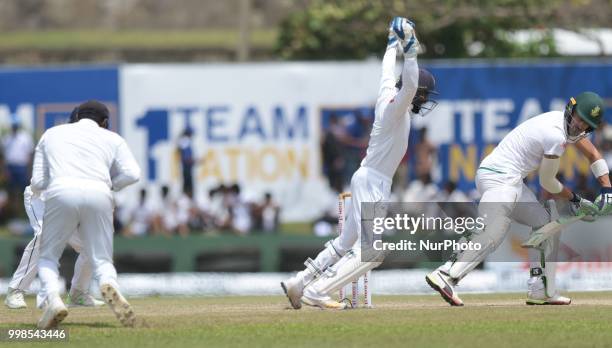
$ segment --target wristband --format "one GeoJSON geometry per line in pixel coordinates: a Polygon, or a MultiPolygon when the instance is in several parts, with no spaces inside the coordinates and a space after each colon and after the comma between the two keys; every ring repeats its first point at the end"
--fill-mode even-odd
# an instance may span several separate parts
{"type": "Polygon", "coordinates": [[[593,162],[590,166],[592,172],[596,179],[597,178],[609,174],[609,170],[607,162],[603,159],[599,159],[599,160],[593,162]]]}

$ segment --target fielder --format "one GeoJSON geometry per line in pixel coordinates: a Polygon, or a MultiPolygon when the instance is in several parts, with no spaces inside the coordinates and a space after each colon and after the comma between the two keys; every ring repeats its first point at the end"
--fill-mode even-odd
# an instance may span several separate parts
{"type": "MultiPolygon", "coordinates": [[[[34,232],[34,237],[28,244],[24,250],[21,260],[10,282],[5,301],[6,306],[11,309],[18,309],[27,307],[23,294],[28,289],[38,273],[38,268],[37,266],[40,254],[40,244],[45,202],[44,192],[34,195],[28,185],[24,192],[24,201],[25,209],[34,232]]],[[[83,244],[77,234],[73,234],[68,243],[79,255],[75,263],[74,273],[69,294],[69,306],[83,306],[92,307],[104,305],[104,302],[98,300],[89,294],[89,290],[92,273],[92,267],[90,262],[87,257],[83,253],[83,244]]],[[[45,296],[41,291],[37,296],[37,307],[41,308],[45,296]]]]}
{"type": "Polygon", "coordinates": [[[140,170],[124,139],[115,133],[108,131],[109,112],[106,106],[96,101],[88,101],[79,106],[77,123],[60,125],[47,130],[40,139],[35,152],[31,187],[34,194],[45,190],[46,200],[41,237],[40,258],[38,265],[42,291],[45,296],[43,308],[44,312],[38,323],[38,328],[47,329],[55,327],[67,316],[68,312],[58,293],[58,261],[66,244],[75,232],[83,242],[83,249],[93,267],[94,276],[98,281],[103,298],[124,326],[134,326],[135,316],[130,305],[120,293],[115,269],[112,262],[113,246],[113,215],[114,203],[111,191],[117,191],[139,180],[140,170]]]}
{"type": "MultiPolygon", "coordinates": [[[[42,228],[42,222],[45,206],[44,192],[34,195],[29,185],[24,192],[24,207],[34,232],[34,237],[25,248],[20,262],[10,282],[4,304],[11,309],[28,308],[24,298],[24,293],[30,286],[38,272],[38,263],[40,252],[40,243],[42,228]]],[[[69,294],[69,306],[86,306],[90,307],[101,306],[104,302],[97,300],[89,294],[89,290],[92,272],[92,267],[87,257],[82,253],[83,247],[78,235],[74,234],[68,242],[79,255],[76,261],[74,273],[69,294]]],[[[41,308],[45,295],[40,291],[37,297],[37,307],[41,308]]],[[[71,113],[69,123],[76,122],[77,107],[71,113]]]]}
{"type": "Polygon", "coordinates": [[[333,300],[328,295],[379,265],[379,262],[361,262],[361,249],[358,241],[361,229],[361,202],[380,202],[389,200],[392,178],[407,149],[410,120],[409,110],[414,115],[429,111],[425,105],[429,100],[429,95],[435,92],[435,80],[429,72],[423,69],[419,70],[416,57],[419,45],[414,30],[414,24],[405,18],[396,17],[392,20],[389,30],[388,44],[383,58],[381,83],[375,109],[375,119],[371,133],[366,156],[352,178],[350,186],[352,201],[344,231],[340,236],[325,244],[325,249],[320,252],[314,260],[308,258],[305,263],[306,268],[295,276],[281,284],[293,308],[300,309],[302,300],[306,304],[329,309],[343,309],[347,305],[333,300]],[[397,85],[394,72],[398,50],[404,53],[404,61],[400,79],[397,85]],[[334,264],[335,275],[324,271],[334,264]]]}
{"type": "MultiPolygon", "coordinates": [[[[552,111],[533,117],[512,130],[481,163],[476,174],[476,186],[482,197],[479,206],[479,215],[485,218],[485,228],[471,240],[482,244],[481,251],[465,251],[458,254],[456,261],[450,261],[426,276],[426,282],[452,306],[462,306],[463,302],[454,290],[459,281],[471,271],[501,244],[509,229],[512,220],[531,227],[534,231],[551,221],[551,215],[537,200],[533,192],[523,183],[523,179],[532,172],[539,169],[539,181],[543,189],[555,196],[569,201],[571,211],[576,215],[585,215],[586,220],[612,212],[612,205],[601,197],[612,192],[607,164],[587,136],[600,125],[604,112],[603,100],[594,92],[583,92],[575,98],[571,98],[564,111],[552,111]],[[601,194],[596,204],[579,196],[556,179],[561,157],[567,144],[573,144],[589,159],[592,172],[602,187],[601,194]]],[[[527,304],[568,305],[571,300],[558,294],[555,285],[555,263],[546,260],[555,261],[559,244],[558,237],[545,241],[540,247],[540,260],[531,264],[527,304]]]]}

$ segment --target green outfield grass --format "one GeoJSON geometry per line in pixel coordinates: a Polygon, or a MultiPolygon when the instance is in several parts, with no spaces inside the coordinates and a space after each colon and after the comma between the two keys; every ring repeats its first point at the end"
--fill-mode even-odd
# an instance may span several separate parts
{"type": "MultiPolygon", "coordinates": [[[[345,347],[352,346],[385,347],[603,347],[612,345],[612,293],[573,293],[574,304],[567,306],[530,307],[523,304],[522,294],[482,295],[465,295],[466,307],[452,309],[436,296],[375,296],[375,309],[344,310],[334,312],[308,308],[297,311],[288,309],[284,297],[169,298],[131,299],[135,311],[149,326],[135,329],[121,328],[107,308],[87,309],[71,309],[68,317],[62,327],[69,330],[70,341],[44,345],[95,347],[178,347],[187,346],[210,347],[214,346],[273,347],[345,347]]],[[[31,309],[34,299],[29,299],[30,308],[18,311],[0,308],[0,328],[32,328],[41,311],[31,309]]],[[[40,343],[19,343],[19,347],[40,346],[40,343]]]]}
{"type": "MultiPolygon", "coordinates": [[[[0,32],[0,50],[20,49],[75,50],[126,48],[131,49],[182,49],[205,48],[235,48],[238,43],[239,31],[222,30],[176,31],[101,31],[34,31],[0,32]]],[[[255,30],[250,32],[250,43],[255,47],[271,48],[276,40],[276,30],[255,30]]]]}

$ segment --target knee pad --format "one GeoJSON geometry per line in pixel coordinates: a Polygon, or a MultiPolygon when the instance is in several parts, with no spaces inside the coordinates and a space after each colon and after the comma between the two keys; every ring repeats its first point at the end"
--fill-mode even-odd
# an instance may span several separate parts
{"type": "Polygon", "coordinates": [[[494,251],[503,241],[510,227],[511,223],[511,219],[505,216],[502,215],[495,217],[485,226],[484,230],[479,232],[475,232],[473,237],[471,241],[481,243],[481,250],[490,250],[490,252],[494,251]]]}
{"type": "Polygon", "coordinates": [[[505,216],[497,216],[486,226],[484,230],[473,234],[472,242],[481,244],[480,250],[467,250],[460,252],[457,256],[457,261],[452,264],[447,273],[453,278],[459,280],[466,276],[471,271],[501,244],[507,233],[512,220],[505,216]]]}
{"type": "Polygon", "coordinates": [[[312,285],[318,293],[329,295],[338,290],[350,282],[358,278],[369,271],[379,266],[382,262],[361,262],[361,253],[357,248],[346,253],[344,257],[333,266],[331,267],[312,285]]]}

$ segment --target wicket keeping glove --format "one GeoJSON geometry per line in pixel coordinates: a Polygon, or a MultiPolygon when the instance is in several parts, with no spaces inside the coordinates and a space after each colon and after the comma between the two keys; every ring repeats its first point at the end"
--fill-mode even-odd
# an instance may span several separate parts
{"type": "Polygon", "coordinates": [[[600,192],[600,195],[596,199],[594,203],[598,207],[599,211],[599,215],[603,216],[606,215],[612,215],[612,187],[603,187],[600,192]]]}
{"type": "Polygon", "coordinates": [[[574,192],[572,192],[573,196],[569,202],[570,211],[576,216],[583,215],[582,221],[592,222],[596,220],[596,216],[598,216],[600,211],[598,207],[592,202],[580,196],[574,192]]]}
{"type": "Polygon", "coordinates": [[[391,22],[389,28],[389,45],[393,45],[397,41],[402,49],[405,57],[415,57],[418,53],[419,43],[416,37],[414,27],[415,27],[414,23],[407,19],[402,17],[395,17],[391,22]]]}

